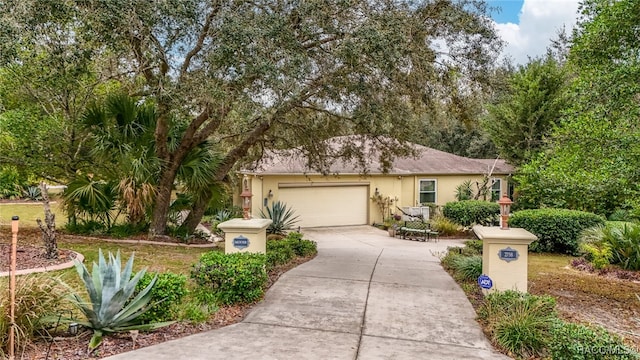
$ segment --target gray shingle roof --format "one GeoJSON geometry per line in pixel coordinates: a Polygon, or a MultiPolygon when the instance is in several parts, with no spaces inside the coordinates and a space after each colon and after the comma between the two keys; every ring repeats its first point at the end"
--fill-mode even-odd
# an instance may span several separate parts
{"type": "MultiPolygon", "coordinates": [[[[410,144],[417,152],[417,157],[408,156],[396,158],[387,173],[394,175],[408,175],[421,174],[444,175],[463,175],[488,173],[494,167],[492,174],[511,174],[515,169],[501,159],[474,159],[460,156],[415,144],[410,144]]],[[[286,150],[288,151],[270,152],[255,168],[243,172],[254,174],[274,175],[279,174],[287,175],[302,174],[318,174],[318,171],[311,169],[307,166],[308,162],[304,155],[299,151],[295,150],[286,150]]],[[[353,162],[346,162],[338,159],[330,167],[328,173],[335,174],[361,174],[362,165],[357,165],[353,162]]],[[[373,155],[366,159],[366,166],[368,174],[383,174],[377,156],[373,155]]]]}

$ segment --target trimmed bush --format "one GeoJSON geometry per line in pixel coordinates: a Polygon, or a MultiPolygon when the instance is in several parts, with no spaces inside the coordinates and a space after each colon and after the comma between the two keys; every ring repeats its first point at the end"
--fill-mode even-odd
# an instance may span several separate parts
{"type": "Polygon", "coordinates": [[[640,359],[640,355],[623,343],[622,339],[600,327],[589,327],[584,325],[557,321],[552,329],[552,341],[549,342],[548,349],[552,359],[557,360],[619,360],[640,359]]]}
{"type": "Polygon", "coordinates": [[[601,216],[591,213],[573,210],[561,209],[534,209],[520,211],[513,213],[509,221],[510,226],[524,228],[537,236],[539,239],[532,243],[529,249],[534,252],[550,252],[575,255],[578,255],[578,241],[580,233],[584,230],[588,228],[604,224],[604,220],[601,216]]]}
{"type": "Polygon", "coordinates": [[[279,265],[283,265],[291,261],[296,255],[293,248],[291,243],[285,240],[272,240],[267,242],[266,247],[266,264],[269,269],[279,265]]]}
{"type": "Polygon", "coordinates": [[[478,311],[478,315],[481,320],[486,323],[486,328],[489,332],[492,339],[499,346],[521,358],[529,358],[533,356],[543,356],[547,345],[551,339],[553,326],[557,318],[555,307],[556,303],[554,298],[550,296],[538,296],[512,291],[490,293],[478,311]]]}
{"type": "Polygon", "coordinates": [[[500,207],[497,203],[475,200],[465,200],[467,201],[449,202],[443,208],[443,215],[455,222],[468,227],[476,224],[489,225],[494,223],[500,211],[500,207]]]}
{"type": "Polygon", "coordinates": [[[211,251],[202,255],[199,263],[195,264],[191,271],[191,278],[200,286],[212,292],[215,299],[221,304],[252,303],[262,298],[267,281],[266,258],[264,254],[242,253],[225,254],[217,251],[211,251]]]}
{"type": "Polygon", "coordinates": [[[145,273],[136,286],[136,294],[146,288],[151,282],[153,278],[157,275],[157,279],[155,284],[151,291],[151,299],[149,303],[151,305],[147,311],[140,316],[143,323],[150,323],[176,320],[177,316],[177,305],[180,304],[187,293],[186,283],[187,279],[185,275],[170,273],[145,273]]]}

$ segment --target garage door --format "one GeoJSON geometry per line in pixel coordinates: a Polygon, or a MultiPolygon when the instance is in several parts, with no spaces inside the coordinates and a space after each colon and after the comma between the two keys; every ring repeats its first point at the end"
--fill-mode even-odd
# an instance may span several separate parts
{"type": "Polygon", "coordinates": [[[362,225],[368,223],[368,214],[367,210],[368,200],[368,186],[314,186],[312,187],[284,187],[279,189],[279,200],[287,204],[287,208],[292,208],[299,217],[299,221],[296,225],[303,227],[338,226],[351,225],[362,225]]]}

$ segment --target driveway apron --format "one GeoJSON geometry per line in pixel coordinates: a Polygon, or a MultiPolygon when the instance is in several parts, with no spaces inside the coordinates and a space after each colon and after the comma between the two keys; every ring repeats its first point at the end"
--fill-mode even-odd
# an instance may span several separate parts
{"type": "Polygon", "coordinates": [[[510,359],[493,350],[475,320],[475,312],[459,287],[442,268],[436,254],[457,243],[446,239],[436,244],[391,238],[384,232],[368,226],[306,229],[304,237],[317,241],[319,252],[316,258],[287,272],[270,288],[265,297],[240,323],[107,358],[112,360],[237,359],[488,359],[510,359]]]}

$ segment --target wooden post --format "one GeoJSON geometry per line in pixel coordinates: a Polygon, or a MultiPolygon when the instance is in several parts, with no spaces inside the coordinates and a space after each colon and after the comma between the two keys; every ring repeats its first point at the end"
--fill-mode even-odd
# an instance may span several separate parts
{"type": "Polygon", "coordinates": [[[17,239],[19,220],[19,216],[12,216],[12,240],[11,253],[10,276],[10,317],[9,340],[9,360],[15,360],[15,303],[16,281],[16,273],[17,243],[17,239]]]}

